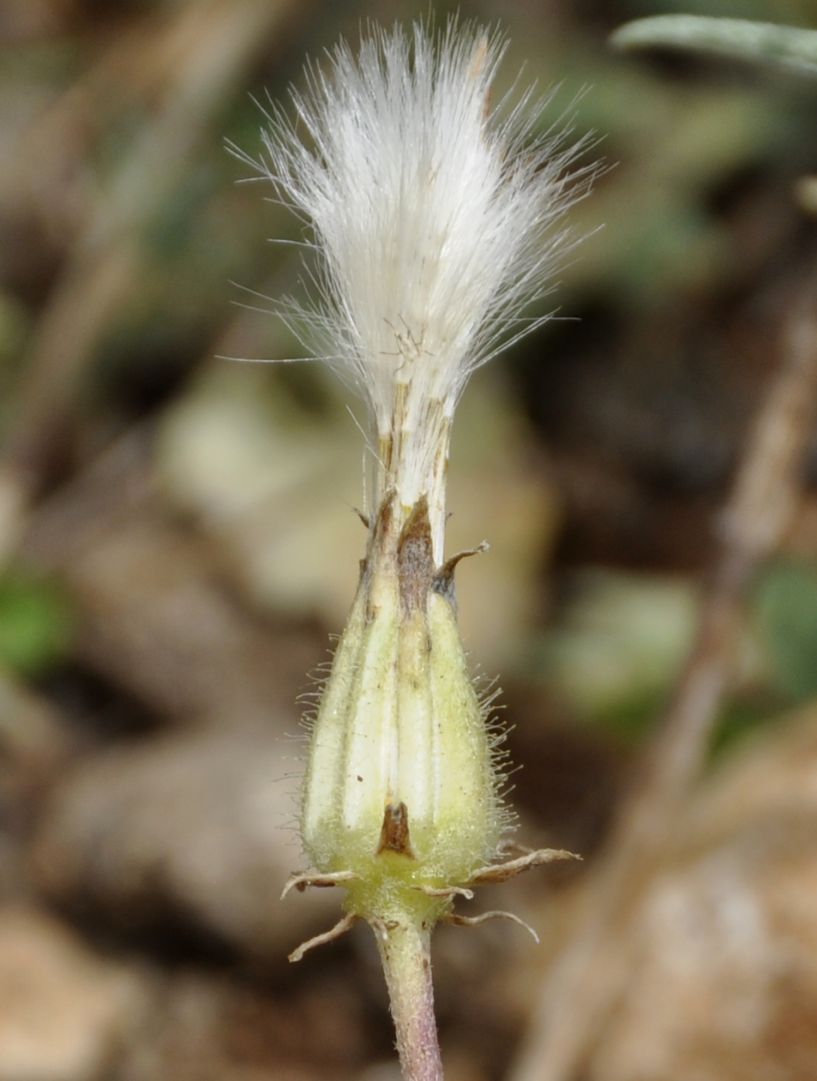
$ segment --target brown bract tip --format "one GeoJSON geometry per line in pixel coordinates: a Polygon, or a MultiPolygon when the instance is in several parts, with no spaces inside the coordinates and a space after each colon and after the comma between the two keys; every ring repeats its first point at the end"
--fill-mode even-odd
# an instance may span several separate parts
{"type": "Polygon", "coordinates": [[[424,607],[434,578],[435,570],[427,499],[424,495],[415,505],[401,532],[398,544],[398,571],[401,599],[405,612],[410,613],[424,607]]]}
{"type": "Polygon", "coordinates": [[[413,859],[414,855],[411,846],[409,834],[408,815],[406,804],[401,802],[397,804],[388,804],[385,809],[379,844],[377,854],[387,851],[401,854],[413,859]]]}

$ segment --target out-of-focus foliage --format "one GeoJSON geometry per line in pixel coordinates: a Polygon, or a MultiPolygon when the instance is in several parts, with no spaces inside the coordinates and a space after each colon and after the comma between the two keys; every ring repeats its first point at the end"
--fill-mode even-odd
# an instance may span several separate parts
{"type": "Polygon", "coordinates": [[[617,48],[634,49],[659,46],[698,51],[730,60],[740,60],[793,72],[811,78],[817,76],[817,31],[738,19],[723,19],[682,15],[669,15],[636,21],[618,29],[610,40],[617,48]]]}
{"type": "Polygon", "coordinates": [[[776,680],[781,689],[795,701],[807,700],[817,694],[817,566],[813,563],[787,561],[770,568],[759,585],[757,600],[757,611],[760,630],[767,645],[776,680]]]}
{"type": "Polygon", "coordinates": [[[542,637],[539,650],[533,653],[532,666],[549,687],[564,696],[578,715],[591,722],[606,724],[622,735],[641,736],[677,675],[690,646],[697,607],[694,591],[687,583],[614,574],[597,570],[583,575],[560,621],[542,637]]]}
{"type": "Polygon", "coordinates": [[[52,666],[64,657],[69,646],[71,620],[67,601],[55,584],[30,579],[17,575],[0,576],[0,663],[21,676],[34,676],[52,666]]]}
{"type": "MultiPolygon", "coordinates": [[[[291,970],[285,949],[325,926],[327,897],[274,900],[278,883],[302,861],[293,830],[301,743],[299,692],[311,693],[353,591],[363,544],[365,458],[356,402],[318,365],[239,365],[221,357],[291,358],[299,346],[271,314],[268,299],[304,288],[299,251],[266,239],[301,240],[302,226],[222,148],[225,137],[256,154],[264,109],[302,79],[302,59],[357,33],[361,19],[415,18],[428,8],[408,1],[335,4],[286,0],[6,0],[0,10],[0,549],[0,999],[0,1081],[239,1081],[368,1078],[393,1057],[378,976],[357,936],[291,970]]],[[[651,733],[686,656],[722,507],[751,419],[780,360],[779,328],[814,261],[817,91],[811,81],[771,68],[660,49],[626,55],[609,50],[608,37],[622,22],[666,13],[739,18],[817,28],[814,0],[633,0],[496,4],[436,5],[501,25],[510,39],[496,94],[522,79],[557,91],[542,120],[596,133],[606,168],[572,220],[587,236],[550,299],[558,318],[472,381],[453,430],[449,535],[452,551],[489,540],[492,550],[457,570],[461,622],[476,668],[502,676],[525,837],[596,851],[629,767],[651,733]]],[[[802,1081],[817,998],[809,954],[808,870],[817,642],[817,451],[808,464],[803,504],[778,561],[759,582],[747,614],[736,680],[724,708],[708,793],[678,827],[695,851],[644,908],[650,951],[610,1040],[599,1034],[598,1076],[639,1079],[635,1033],[651,1032],[648,1081],[691,1076],[746,1081],[748,1062],[778,1062],[774,1081],[802,1081]],[[729,983],[777,1029],[743,1026],[732,1073],[723,1032],[735,1033],[729,983]],[[763,956],[740,948],[745,912],[758,914],[763,956]],[[665,913],[678,950],[660,951],[665,913]],[[773,837],[786,836],[793,857],[787,866],[773,837]],[[794,727],[780,722],[794,703],[804,708],[794,727]],[[781,872],[772,882],[758,853],[781,872]],[[732,944],[706,968],[720,940],[732,944]]],[[[506,931],[440,932],[435,973],[451,1081],[499,1079],[525,1023],[539,969],[570,927],[574,895],[554,878],[512,885],[502,904],[526,914],[547,939],[539,955],[506,931]]]]}

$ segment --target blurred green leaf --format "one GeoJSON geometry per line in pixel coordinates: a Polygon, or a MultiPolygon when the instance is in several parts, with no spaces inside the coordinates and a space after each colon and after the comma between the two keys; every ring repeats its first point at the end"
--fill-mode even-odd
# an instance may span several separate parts
{"type": "Polygon", "coordinates": [[[611,36],[611,45],[623,49],[651,48],[657,46],[700,51],[729,59],[736,59],[784,69],[817,78],[817,31],[808,29],[739,19],[730,19],[678,14],[656,16],[638,20],[624,25],[611,36]]]}
{"type": "Polygon", "coordinates": [[[711,745],[711,756],[716,759],[727,753],[746,737],[765,726],[770,726],[787,717],[786,704],[773,695],[755,694],[750,696],[734,697],[726,701],[722,707],[711,745]]]}
{"type": "Polygon", "coordinates": [[[801,701],[817,694],[817,566],[810,563],[782,562],[770,568],[760,582],[756,596],[756,610],[760,634],[767,650],[780,690],[801,701]]]}
{"type": "Polygon", "coordinates": [[[71,620],[69,606],[63,594],[50,583],[10,574],[0,578],[0,663],[14,671],[28,676],[37,675],[46,669],[63,655],[70,637],[71,620]]]}
{"type": "Polygon", "coordinates": [[[626,740],[637,739],[653,719],[667,695],[689,649],[698,606],[694,588],[687,582],[615,573],[598,569],[584,571],[575,581],[574,594],[557,623],[539,644],[533,659],[540,675],[578,715],[608,728],[626,740]]]}
{"type": "MultiPolygon", "coordinates": [[[[672,302],[680,293],[717,291],[723,281],[746,272],[746,257],[735,240],[734,225],[713,202],[713,194],[729,190],[746,175],[781,176],[781,184],[790,184],[792,156],[809,143],[814,122],[811,84],[771,94],[768,87],[700,80],[670,81],[636,65],[626,65],[604,53],[569,41],[556,53],[546,52],[535,72],[542,82],[561,80],[565,88],[558,104],[570,111],[570,98],[583,84],[593,89],[576,100],[576,130],[605,133],[598,152],[613,166],[597,186],[592,199],[574,208],[572,219],[578,233],[591,234],[562,278],[566,290],[596,289],[614,297],[614,303],[641,320],[646,311],[672,302]]],[[[570,309],[573,299],[566,295],[565,306],[570,309]]]]}

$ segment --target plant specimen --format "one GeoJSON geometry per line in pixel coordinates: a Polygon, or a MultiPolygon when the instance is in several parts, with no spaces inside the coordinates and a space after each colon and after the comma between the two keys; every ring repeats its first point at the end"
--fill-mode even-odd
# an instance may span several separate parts
{"type": "Polygon", "coordinates": [[[441,919],[466,924],[509,913],[455,914],[455,901],[471,899],[474,887],[571,854],[556,850],[530,851],[502,843],[513,818],[503,802],[503,734],[475,689],[456,623],[454,570],[464,551],[446,559],[444,540],[449,439],[455,407],[472,371],[549,318],[528,316],[529,305],[552,287],[554,271],[576,240],[564,226],[564,211],[587,190],[593,169],[574,164],[583,144],[571,145],[558,122],[543,134],[536,133],[544,105],[529,92],[491,104],[490,88],[504,50],[501,37],[453,20],[439,33],[420,22],[409,31],[369,29],[356,55],[343,43],[331,54],[328,72],[310,65],[304,93],[292,91],[293,117],[273,106],[263,135],[264,155],[254,165],[307,225],[312,296],[308,305],[287,299],[276,309],[312,357],[326,361],[363,397],[369,411],[373,494],[366,520],[368,539],[358,590],[311,724],[300,824],[308,871],[292,878],[286,889],[337,885],[346,889],[345,915],[334,929],[298,947],[292,961],[363,919],[374,929],[388,984],[404,1075],[416,1081],[442,1077],[433,1012],[428,940],[441,919]]]}

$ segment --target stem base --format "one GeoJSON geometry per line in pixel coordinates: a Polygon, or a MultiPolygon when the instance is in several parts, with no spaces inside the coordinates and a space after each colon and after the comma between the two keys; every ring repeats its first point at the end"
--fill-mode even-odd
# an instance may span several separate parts
{"type": "Polygon", "coordinates": [[[443,1071],[436,1029],[430,955],[430,929],[422,923],[407,919],[373,926],[388,988],[391,1011],[395,1026],[397,1045],[404,1081],[443,1081],[443,1071]]]}

